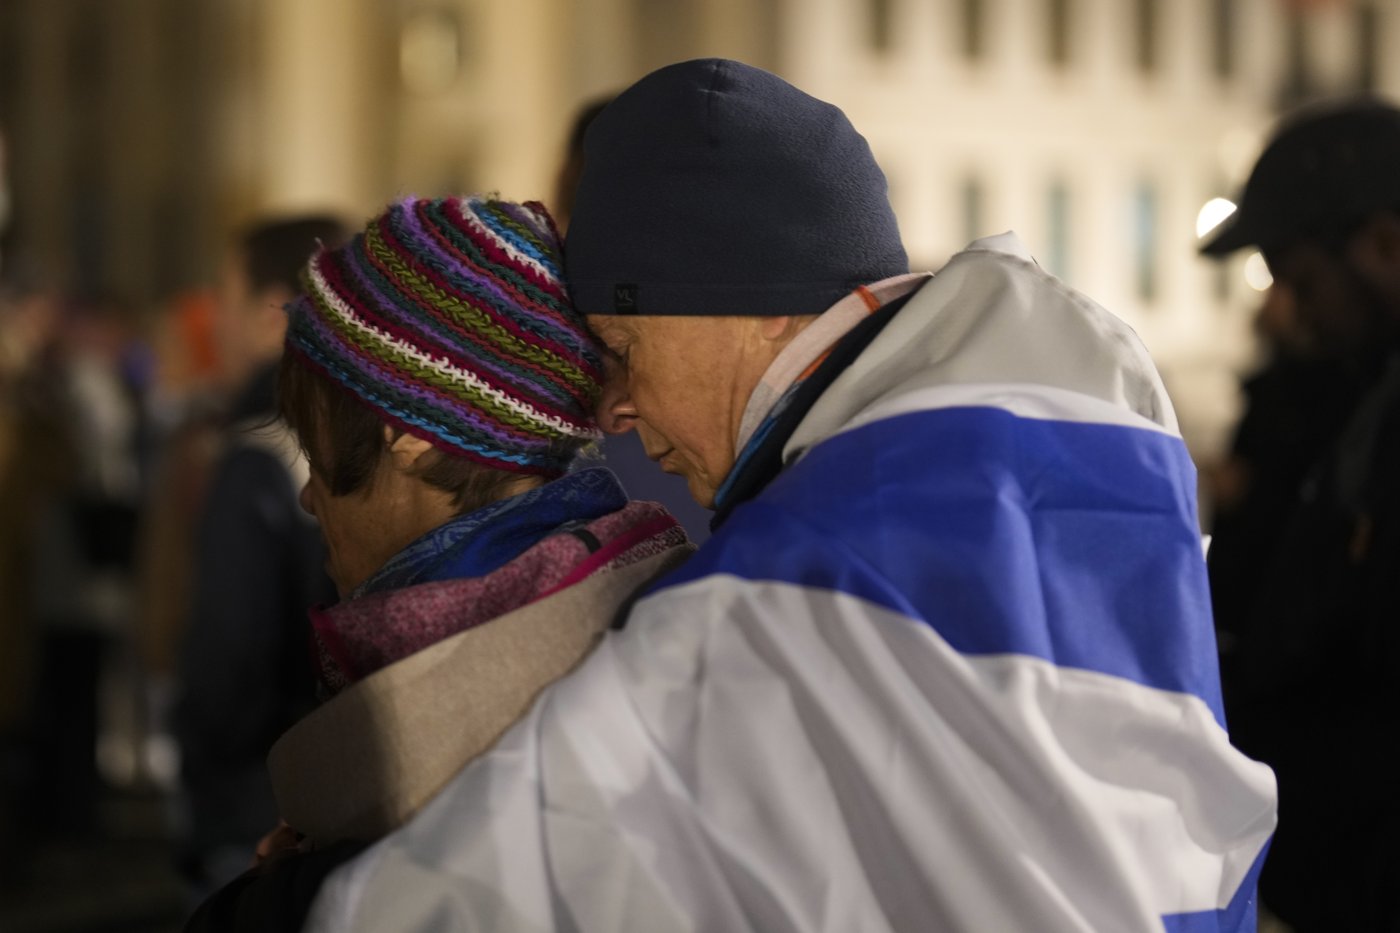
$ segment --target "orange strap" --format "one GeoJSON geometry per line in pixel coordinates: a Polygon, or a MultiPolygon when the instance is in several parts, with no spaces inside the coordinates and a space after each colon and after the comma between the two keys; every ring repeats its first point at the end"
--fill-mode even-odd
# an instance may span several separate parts
{"type": "MultiPolygon", "coordinates": [[[[862,285],[855,289],[856,293],[861,297],[867,307],[868,313],[873,313],[881,308],[881,303],[866,286],[862,285]]],[[[799,381],[808,378],[829,356],[834,346],[829,347],[807,367],[801,373],[798,378],[799,381]]]]}

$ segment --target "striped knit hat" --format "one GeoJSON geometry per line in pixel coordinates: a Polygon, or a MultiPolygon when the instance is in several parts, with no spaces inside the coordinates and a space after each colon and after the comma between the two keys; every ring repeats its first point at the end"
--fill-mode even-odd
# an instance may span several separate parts
{"type": "Polygon", "coordinates": [[[497,469],[548,476],[563,473],[580,447],[599,436],[593,416],[603,366],[595,343],[568,298],[562,282],[558,234],[546,209],[538,201],[521,204],[475,197],[430,200],[410,197],[390,206],[347,245],[313,255],[303,274],[304,293],[291,305],[286,347],[313,369],[352,392],[389,423],[445,451],[497,469]]]}

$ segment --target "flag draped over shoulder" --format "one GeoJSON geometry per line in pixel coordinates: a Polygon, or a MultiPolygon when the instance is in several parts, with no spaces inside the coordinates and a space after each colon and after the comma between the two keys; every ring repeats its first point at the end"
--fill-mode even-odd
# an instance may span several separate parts
{"type": "Polygon", "coordinates": [[[660,582],[576,673],[554,685],[492,752],[461,773],[419,817],[332,878],[319,899],[310,929],[1185,931],[1253,931],[1255,877],[1276,817],[1273,774],[1231,748],[1223,722],[1205,572],[1195,515],[1195,475],[1158,376],[1134,335],[1114,317],[1038,269],[1012,236],[975,243],[921,289],[819,399],[784,447],[790,465],[758,496],[738,508],[691,562],[660,582]]]}

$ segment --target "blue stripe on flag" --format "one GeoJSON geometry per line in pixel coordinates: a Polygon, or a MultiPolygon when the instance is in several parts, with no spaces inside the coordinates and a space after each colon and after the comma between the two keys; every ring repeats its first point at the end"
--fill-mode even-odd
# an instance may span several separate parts
{"type": "Polygon", "coordinates": [[[921,411],[888,418],[836,436],[818,445],[752,501],[741,506],[695,557],[656,588],[667,587],[719,573],[847,592],[927,623],[964,654],[1018,653],[1200,697],[1223,724],[1214,635],[1195,507],[1195,472],[1181,439],[1153,431],[1118,426],[1021,418],[997,407],[967,407],[921,411]]]}

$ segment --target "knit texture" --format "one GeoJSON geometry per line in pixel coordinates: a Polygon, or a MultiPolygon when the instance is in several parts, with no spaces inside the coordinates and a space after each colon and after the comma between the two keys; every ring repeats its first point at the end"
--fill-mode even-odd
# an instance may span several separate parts
{"type": "Polygon", "coordinates": [[[733,61],[708,58],[669,66],[646,76],[605,107],[586,133],[584,165],[565,248],[571,293],[584,314],[697,315],[766,315],[819,314],[858,286],[908,272],[908,263],[888,197],[886,181],[866,142],[837,107],[811,97],[771,73],[733,61]]]}
{"type": "Polygon", "coordinates": [[[563,285],[558,234],[546,209],[539,202],[516,203],[473,197],[430,200],[409,197],[389,207],[347,245],[313,255],[303,274],[303,294],[291,305],[287,347],[309,365],[368,404],[388,422],[448,452],[496,469],[551,476],[563,473],[579,447],[599,437],[592,413],[600,390],[602,359],[579,314],[573,309],[563,285]]]}

